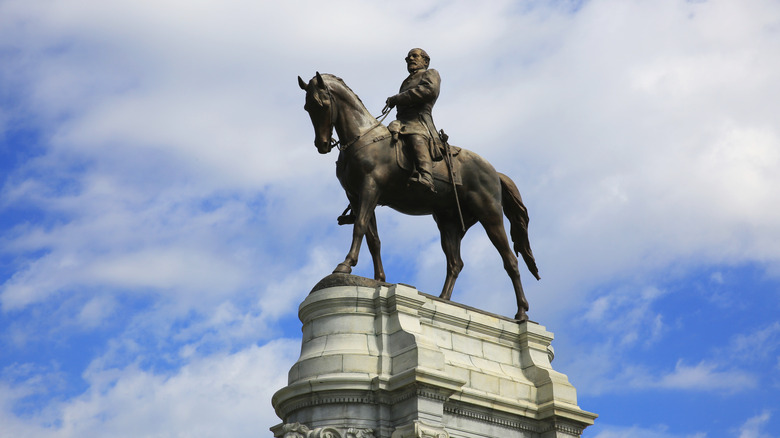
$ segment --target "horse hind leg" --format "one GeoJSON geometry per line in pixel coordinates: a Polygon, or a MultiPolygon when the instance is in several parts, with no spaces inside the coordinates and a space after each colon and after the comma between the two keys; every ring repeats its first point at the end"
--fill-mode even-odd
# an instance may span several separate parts
{"type": "Polygon", "coordinates": [[[516,298],[518,309],[515,319],[519,322],[526,321],[529,306],[525,296],[521,281],[517,258],[509,244],[503,222],[503,217],[498,209],[497,215],[491,215],[490,219],[481,221],[482,224],[489,238],[498,251],[502,259],[504,267],[512,282],[516,298]]]}

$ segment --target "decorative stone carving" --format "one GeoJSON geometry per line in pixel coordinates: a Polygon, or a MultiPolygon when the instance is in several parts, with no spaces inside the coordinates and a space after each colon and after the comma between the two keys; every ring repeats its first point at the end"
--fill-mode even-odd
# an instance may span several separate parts
{"type": "Polygon", "coordinates": [[[313,430],[308,438],[342,438],[342,436],[336,429],[329,427],[319,428],[313,430]]]}
{"type": "Polygon", "coordinates": [[[349,428],[346,433],[346,438],[375,438],[373,429],[363,429],[349,428]]]}
{"type": "Polygon", "coordinates": [[[284,424],[282,427],[282,433],[281,438],[308,438],[311,432],[308,427],[299,423],[292,423],[290,424],[284,424]]]}
{"type": "Polygon", "coordinates": [[[448,432],[442,428],[436,428],[416,421],[410,424],[397,428],[393,433],[391,438],[449,438],[448,432]]]}
{"type": "Polygon", "coordinates": [[[312,429],[303,424],[297,423],[289,423],[282,425],[280,438],[369,438],[375,438],[373,429],[365,428],[347,428],[343,434],[337,428],[331,427],[324,427],[312,429]]]}

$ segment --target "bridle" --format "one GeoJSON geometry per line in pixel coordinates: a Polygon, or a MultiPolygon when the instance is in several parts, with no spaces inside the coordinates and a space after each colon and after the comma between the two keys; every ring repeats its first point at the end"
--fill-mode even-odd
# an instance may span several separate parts
{"type": "Polygon", "coordinates": [[[328,151],[332,150],[334,146],[341,151],[340,140],[333,140],[333,131],[335,127],[336,117],[336,113],[334,109],[335,105],[335,101],[328,85],[323,78],[322,83],[328,95],[328,99],[330,103],[328,109],[330,121],[329,137],[328,142],[328,151]]]}

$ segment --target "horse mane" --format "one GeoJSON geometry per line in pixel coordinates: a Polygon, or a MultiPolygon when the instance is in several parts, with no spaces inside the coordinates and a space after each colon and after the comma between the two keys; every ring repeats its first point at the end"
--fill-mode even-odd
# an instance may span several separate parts
{"type": "Polygon", "coordinates": [[[343,86],[347,90],[354,95],[358,102],[368,111],[358,94],[353,91],[344,81],[343,79],[335,75],[326,73],[319,74],[325,79],[331,79],[337,82],[343,86]]]}

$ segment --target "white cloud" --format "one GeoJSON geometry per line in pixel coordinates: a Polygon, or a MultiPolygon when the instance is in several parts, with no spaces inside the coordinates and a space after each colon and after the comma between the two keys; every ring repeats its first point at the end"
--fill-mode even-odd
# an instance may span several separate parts
{"type": "Polygon", "coordinates": [[[762,328],[760,328],[754,332],[737,336],[732,341],[730,347],[735,353],[740,354],[750,355],[752,361],[759,357],[765,357],[777,351],[780,347],[780,322],[776,321],[762,328]]]}
{"type": "Polygon", "coordinates": [[[108,319],[112,317],[117,310],[118,304],[113,297],[98,296],[90,299],[81,309],[77,317],[78,325],[90,329],[98,327],[108,319]]]}
{"type": "Polygon", "coordinates": [[[662,314],[653,309],[652,301],[643,301],[639,296],[648,298],[662,295],[659,290],[650,288],[647,293],[634,296],[607,295],[595,300],[577,328],[588,327],[599,340],[588,343],[586,348],[569,345],[578,338],[563,340],[564,348],[574,349],[568,357],[562,356],[564,362],[558,365],[576,379],[579,390],[588,395],[637,393],[643,391],[676,391],[709,392],[726,395],[746,392],[777,383],[771,368],[779,345],[777,323],[772,323],[747,333],[734,334],[724,346],[714,345],[703,351],[685,350],[686,358],[678,358],[672,368],[664,363],[668,356],[651,361],[636,361],[630,358],[637,347],[646,352],[653,344],[664,345],[664,336],[675,336],[676,330],[690,330],[691,328],[665,324],[662,314]]]}
{"type": "Polygon", "coordinates": [[[623,287],[613,290],[591,302],[589,308],[582,317],[583,323],[603,333],[606,337],[606,342],[624,347],[629,347],[635,345],[641,340],[641,345],[646,347],[660,340],[667,328],[663,320],[663,316],[657,308],[656,301],[669,292],[652,286],[646,286],[638,291],[632,287],[623,287]]]}
{"type": "Polygon", "coordinates": [[[58,404],[56,408],[25,418],[18,418],[9,412],[14,404],[27,395],[25,387],[0,387],[0,418],[4,418],[3,429],[5,436],[77,437],[82,436],[105,437],[137,437],[200,436],[204,437],[253,436],[267,434],[269,427],[279,422],[267,408],[272,394],[286,384],[287,371],[297,356],[299,344],[296,340],[279,339],[261,347],[253,346],[231,354],[215,354],[208,357],[195,357],[184,367],[169,375],[140,370],[136,365],[129,365],[119,369],[90,370],[85,376],[90,385],[90,390],[77,398],[58,404]]]}
{"type": "Polygon", "coordinates": [[[757,382],[754,376],[746,372],[727,370],[719,370],[716,364],[702,362],[694,366],[685,365],[682,361],[678,361],[673,372],[663,376],[656,382],[650,385],[670,389],[717,391],[737,392],[748,390],[756,386],[757,382]]]}
{"type": "MultiPolygon", "coordinates": [[[[623,438],[627,437],[636,438],[706,438],[708,435],[704,432],[699,432],[691,434],[687,434],[670,432],[668,426],[663,425],[659,425],[654,428],[645,428],[638,426],[626,427],[607,425],[599,425],[599,432],[592,438],[623,438]]],[[[584,437],[589,437],[587,428],[584,437]]]]}
{"type": "Polygon", "coordinates": [[[694,365],[688,365],[682,360],[678,360],[673,370],[659,370],[657,365],[631,363],[622,352],[616,352],[614,347],[607,345],[591,346],[589,353],[578,353],[576,361],[564,364],[563,368],[573,379],[580,393],[592,396],[606,394],[634,394],[650,391],[677,391],[725,394],[745,393],[756,388],[759,380],[755,373],[737,368],[731,368],[715,362],[702,361],[694,365]]]}
{"type": "Polygon", "coordinates": [[[745,421],[739,430],[739,438],[768,438],[771,436],[763,431],[771,417],[770,411],[765,410],[760,414],[745,421]]]}

